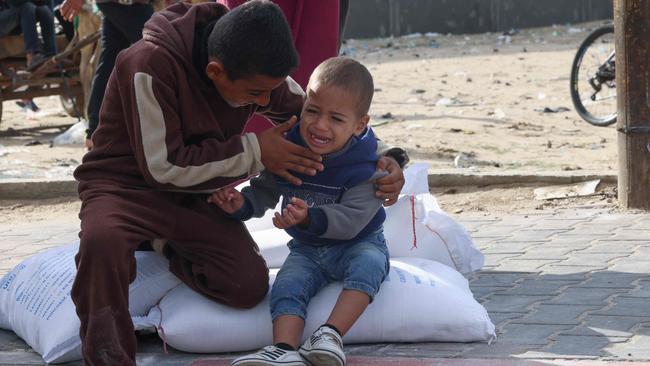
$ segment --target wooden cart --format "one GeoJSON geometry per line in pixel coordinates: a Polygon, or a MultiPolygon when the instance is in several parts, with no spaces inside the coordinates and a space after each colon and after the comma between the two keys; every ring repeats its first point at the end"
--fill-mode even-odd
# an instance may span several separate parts
{"type": "Polygon", "coordinates": [[[0,38],[0,123],[2,119],[2,102],[7,101],[54,95],[59,95],[64,108],[69,115],[75,117],[83,117],[90,90],[90,80],[93,74],[99,50],[98,41],[100,37],[99,22],[93,18],[94,31],[80,38],[79,31],[68,44],[63,36],[57,37],[57,46],[61,52],[28,68],[24,54],[24,45],[22,36],[8,36],[0,38]]]}

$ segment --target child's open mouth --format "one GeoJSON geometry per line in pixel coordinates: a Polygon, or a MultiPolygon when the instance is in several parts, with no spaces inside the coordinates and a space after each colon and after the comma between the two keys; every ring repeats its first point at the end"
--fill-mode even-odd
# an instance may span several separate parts
{"type": "Polygon", "coordinates": [[[311,140],[313,144],[320,146],[324,146],[330,143],[331,141],[331,139],[326,137],[321,136],[310,133],[309,135],[311,140]]]}

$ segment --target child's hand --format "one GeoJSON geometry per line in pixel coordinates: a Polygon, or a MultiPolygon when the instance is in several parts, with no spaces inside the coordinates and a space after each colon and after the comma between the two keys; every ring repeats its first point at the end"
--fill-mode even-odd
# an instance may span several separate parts
{"type": "Polygon", "coordinates": [[[294,225],[309,226],[308,207],[306,202],[293,196],[291,203],[287,205],[285,209],[283,209],[282,214],[276,212],[273,219],[273,222],[276,227],[280,229],[286,229],[294,225]]]}
{"type": "Polygon", "coordinates": [[[244,203],[244,199],[243,195],[232,187],[226,187],[215,192],[210,196],[208,198],[208,202],[213,203],[220,207],[223,211],[231,215],[242,207],[244,203]]]}

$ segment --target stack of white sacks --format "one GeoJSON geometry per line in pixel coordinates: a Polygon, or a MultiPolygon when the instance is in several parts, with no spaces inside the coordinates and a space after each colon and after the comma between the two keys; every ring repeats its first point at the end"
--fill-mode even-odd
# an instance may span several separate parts
{"type": "MultiPolygon", "coordinates": [[[[391,270],[374,301],[344,338],[345,344],[383,342],[425,342],[430,341],[453,342],[492,341],[495,337],[494,326],[483,306],[476,302],[463,275],[481,269],[484,257],[476,248],[467,232],[457,222],[442,211],[428,191],[427,166],[417,164],[406,170],[406,183],[399,201],[388,209],[384,228],[391,259],[391,270]]],[[[215,303],[192,291],[169,272],[164,258],[152,252],[137,252],[138,274],[135,282],[130,286],[130,311],[137,329],[158,331],[166,343],[182,351],[206,353],[252,350],[272,343],[271,321],[267,299],[252,309],[244,310],[234,309],[215,303]]],[[[0,280],[0,328],[12,330],[43,356],[44,362],[55,363],[80,359],[79,321],[70,298],[70,290],[75,272],[74,257],[79,243],[75,243],[39,254],[24,261],[0,280]]],[[[286,232],[273,228],[270,210],[264,218],[250,220],[247,225],[271,268],[271,282],[288,253],[286,232]]],[[[304,335],[309,335],[326,320],[341,288],[340,283],[334,283],[324,289],[310,302],[304,335]]]]}

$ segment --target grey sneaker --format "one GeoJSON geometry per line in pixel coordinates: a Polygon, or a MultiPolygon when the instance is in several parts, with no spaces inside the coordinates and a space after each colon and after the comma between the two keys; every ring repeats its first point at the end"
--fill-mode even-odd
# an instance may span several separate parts
{"type": "Polygon", "coordinates": [[[311,335],[299,349],[299,353],[313,366],[345,366],[346,362],[346,358],[343,349],[343,345],[341,337],[337,332],[330,328],[325,326],[321,326],[311,335]]]}
{"type": "Polygon", "coordinates": [[[277,365],[284,366],[308,366],[297,351],[290,351],[284,350],[273,345],[265,347],[254,353],[240,357],[231,362],[230,366],[273,366],[277,365]]]}

